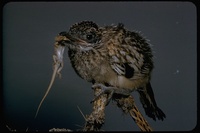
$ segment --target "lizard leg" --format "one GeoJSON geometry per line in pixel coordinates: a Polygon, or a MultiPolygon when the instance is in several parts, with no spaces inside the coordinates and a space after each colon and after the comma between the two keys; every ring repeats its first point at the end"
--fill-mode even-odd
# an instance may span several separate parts
{"type": "Polygon", "coordinates": [[[61,73],[60,73],[63,67],[63,62],[59,62],[57,59],[57,56],[55,55],[53,55],[54,65],[53,64],[53,69],[56,69],[57,68],[56,74],[58,75],[61,80],[62,75],[61,77],[61,73]]]}

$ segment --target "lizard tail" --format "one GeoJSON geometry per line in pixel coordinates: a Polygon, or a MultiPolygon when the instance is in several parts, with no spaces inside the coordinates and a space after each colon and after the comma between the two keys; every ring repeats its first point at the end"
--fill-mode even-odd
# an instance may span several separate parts
{"type": "Polygon", "coordinates": [[[52,76],[50,83],[47,90],[45,94],[40,102],[40,103],[37,109],[34,119],[36,118],[40,109],[43,102],[47,96],[54,82],[56,74],[58,70],[59,66],[59,64],[55,64],[54,70],[52,76]]]}

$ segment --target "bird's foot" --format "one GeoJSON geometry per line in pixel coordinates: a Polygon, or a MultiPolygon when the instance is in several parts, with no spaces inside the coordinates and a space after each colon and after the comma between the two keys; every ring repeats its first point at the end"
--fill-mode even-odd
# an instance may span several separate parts
{"type": "Polygon", "coordinates": [[[110,101],[114,92],[117,88],[116,87],[106,86],[102,84],[95,84],[91,87],[94,89],[95,88],[101,88],[101,92],[96,96],[95,97],[91,102],[92,103],[98,99],[98,98],[104,94],[107,94],[107,103],[106,104],[107,106],[110,101]]]}
{"type": "Polygon", "coordinates": [[[95,97],[91,102],[91,103],[98,99],[101,95],[106,94],[107,94],[107,102],[106,104],[107,106],[110,101],[114,93],[120,94],[123,95],[127,95],[125,96],[130,95],[130,92],[126,91],[125,89],[121,89],[116,87],[110,86],[106,86],[103,84],[95,84],[91,87],[94,89],[95,88],[101,88],[102,91],[96,96],[95,97]]]}

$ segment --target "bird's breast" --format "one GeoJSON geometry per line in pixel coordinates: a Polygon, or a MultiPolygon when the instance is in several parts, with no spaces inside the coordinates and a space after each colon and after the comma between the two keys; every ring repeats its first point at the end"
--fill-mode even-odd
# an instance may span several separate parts
{"type": "Polygon", "coordinates": [[[79,76],[84,79],[90,82],[90,81],[101,78],[105,74],[107,70],[105,66],[108,66],[108,57],[107,59],[106,54],[102,54],[101,52],[94,50],[89,50],[91,51],[79,52],[75,52],[69,51],[69,57],[71,61],[71,63],[74,69],[79,76]]]}

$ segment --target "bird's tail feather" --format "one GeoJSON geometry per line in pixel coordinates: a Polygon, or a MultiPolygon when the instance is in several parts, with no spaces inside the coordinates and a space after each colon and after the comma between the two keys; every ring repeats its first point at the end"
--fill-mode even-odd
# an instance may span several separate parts
{"type": "Polygon", "coordinates": [[[154,120],[156,120],[156,118],[159,120],[163,120],[166,116],[162,110],[158,107],[155,100],[153,91],[150,83],[149,82],[146,86],[146,88],[144,88],[138,89],[138,91],[140,95],[140,100],[142,104],[146,114],[148,116],[154,120]]]}

